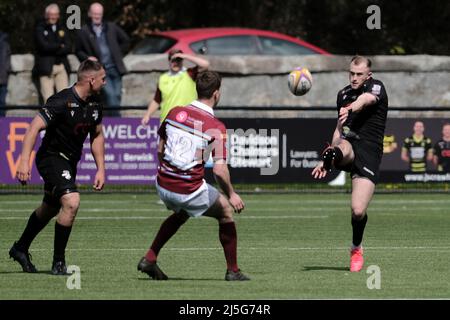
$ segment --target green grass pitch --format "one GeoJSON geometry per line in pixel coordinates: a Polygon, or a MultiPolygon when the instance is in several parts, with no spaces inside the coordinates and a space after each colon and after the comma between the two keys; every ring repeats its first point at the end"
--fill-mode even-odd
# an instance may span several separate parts
{"type": "Polygon", "coordinates": [[[57,277],[49,274],[52,259],[54,222],[50,223],[35,240],[30,249],[34,263],[40,272],[36,274],[23,274],[19,265],[8,258],[8,249],[20,235],[32,210],[40,203],[41,195],[0,195],[0,299],[220,299],[413,299],[417,298],[450,299],[450,199],[448,195],[428,194],[375,195],[368,211],[369,217],[364,239],[366,263],[360,273],[349,273],[349,245],[351,241],[349,194],[310,195],[306,194],[273,195],[243,195],[247,210],[236,216],[238,235],[238,259],[240,268],[252,278],[250,282],[232,283],[224,281],[225,261],[218,237],[218,223],[210,218],[190,219],[160,252],[159,265],[169,277],[169,281],[156,282],[136,270],[137,263],[146,251],[163,220],[169,213],[163,206],[156,203],[156,194],[84,194],[65,257],[68,265],[77,265],[80,269],[81,289],[67,289],[67,276],[57,277]],[[369,289],[367,283],[372,274],[366,271],[371,265],[378,266],[381,274],[380,289],[369,289]]]}

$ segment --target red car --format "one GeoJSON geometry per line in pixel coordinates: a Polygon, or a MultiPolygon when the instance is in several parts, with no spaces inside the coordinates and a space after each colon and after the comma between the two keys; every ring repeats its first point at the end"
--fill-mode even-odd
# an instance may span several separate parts
{"type": "Polygon", "coordinates": [[[185,53],[215,55],[295,55],[316,54],[331,55],[328,52],[305,41],[286,35],[280,33],[262,30],[239,28],[201,28],[197,29],[187,29],[152,33],[139,43],[130,53],[133,54],[154,54],[167,52],[171,49],[176,48],[183,50],[185,53]]]}

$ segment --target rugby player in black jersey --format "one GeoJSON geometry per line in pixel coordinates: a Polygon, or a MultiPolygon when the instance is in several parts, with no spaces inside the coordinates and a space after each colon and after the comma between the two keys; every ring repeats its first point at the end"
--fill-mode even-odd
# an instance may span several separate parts
{"type": "Polygon", "coordinates": [[[104,152],[104,138],[102,130],[102,105],[98,94],[105,84],[105,71],[102,65],[98,62],[87,60],[80,64],[77,74],[78,80],[75,85],[51,96],[32,121],[25,134],[20,160],[16,175],[21,184],[26,184],[31,177],[30,155],[34,147],[38,135],[41,130],[45,130],[45,135],[36,156],[36,166],[44,182],[44,195],[42,203],[31,215],[21,237],[12,247],[9,252],[10,257],[20,264],[24,272],[34,273],[38,271],[31,262],[29,248],[33,240],[52,218],[56,216],[52,270],[52,274],[57,275],[67,274],[65,259],[65,250],[79,206],[80,198],[75,182],[77,170],[77,164],[82,154],[83,144],[89,133],[91,150],[96,163],[97,169],[93,184],[94,190],[102,190],[105,179],[104,152]]]}
{"type": "Polygon", "coordinates": [[[433,162],[436,166],[438,171],[446,172],[450,172],[450,123],[445,123],[442,128],[442,139],[437,142],[434,147],[434,153],[433,162]]]}
{"type": "Polygon", "coordinates": [[[388,109],[388,99],[386,91],[382,82],[372,78],[371,65],[370,59],[362,56],[356,56],[351,59],[349,74],[350,84],[338,92],[337,99],[338,121],[333,136],[331,146],[327,147],[322,154],[322,161],[313,169],[312,174],[314,178],[319,179],[324,178],[334,165],[336,169],[350,172],[352,180],[351,211],[352,215],[351,220],[353,232],[350,265],[350,272],[357,272],[361,270],[364,264],[362,243],[363,234],[367,220],[366,210],[372,198],[379,176],[379,167],[383,152],[383,141],[388,109]]]}
{"type": "Polygon", "coordinates": [[[423,121],[415,121],[413,129],[413,134],[405,139],[403,145],[401,153],[401,159],[407,163],[408,163],[410,172],[421,172],[423,173],[427,171],[427,161],[431,162],[433,159],[433,148],[431,139],[425,136],[424,135],[425,127],[423,121]]]}

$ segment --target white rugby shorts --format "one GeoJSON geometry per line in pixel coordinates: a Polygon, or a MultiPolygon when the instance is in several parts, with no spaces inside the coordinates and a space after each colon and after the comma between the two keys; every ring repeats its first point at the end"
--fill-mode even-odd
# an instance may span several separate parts
{"type": "Polygon", "coordinates": [[[182,194],[173,192],[163,188],[158,185],[157,181],[155,182],[157,191],[159,196],[169,210],[173,210],[177,213],[183,210],[191,217],[199,217],[209,209],[216,201],[220,195],[217,189],[209,184],[203,179],[203,184],[191,194],[182,194]]]}

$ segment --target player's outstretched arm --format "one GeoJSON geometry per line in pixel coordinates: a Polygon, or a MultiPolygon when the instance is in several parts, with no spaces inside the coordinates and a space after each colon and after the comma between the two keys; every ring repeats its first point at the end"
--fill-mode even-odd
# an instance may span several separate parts
{"type": "Polygon", "coordinates": [[[96,163],[97,168],[97,172],[95,176],[94,181],[93,188],[96,190],[102,190],[105,182],[105,171],[104,156],[105,152],[104,139],[102,127],[102,124],[98,124],[95,129],[95,131],[90,133],[91,151],[93,156],[96,163]]]}
{"type": "Polygon", "coordinates": [[[215,178],[220,187],[227,197],[235,212],[240,213],[244,209],[245,205],[239,195],[235,192],[231,183],[231,180],[227,164],[226,164],[225,160],[219,160],[214,163],[213,172],[215,178]]]}
{"type": "Polygon", "coordinates": [[[378,98],[374,94],[366,92],[366,93],[361,94],[355,101],[345,108],[347,109],[351,109],[355,113],[359,112],[368,106],[373,105],[376,103],[378,98]]]}
{"type": "Polygon", "coordinates": [[[377,97],[374,95],[370,93],[363,93],[352,103],[346,107],[341,108],[339,111],[339,122],[344,123],[347,119],[350,113],[353,112],[357,113],[364,109],[366,107],[375,104],[377,101],[377,97]]]}
{"type": "Polygon", "coordinates": [[[153,99],[148,106],[148,108],[144,116],[141,121],[142,126],[143,125],[147,125],[151,117],[158,109],[160,104],[153,99]]]}
{"type": "Polygon", "coordinates": [[[16,177],[22,184],[26,184],[31,178],[31,173],[30,156],[36,142],[37,136],[41,130],[46,129],[46,124],[40,115],[37,115],[32,121],[25,134],[22,149],[20,160],[19,164],[16,171],[16,177]]]}

